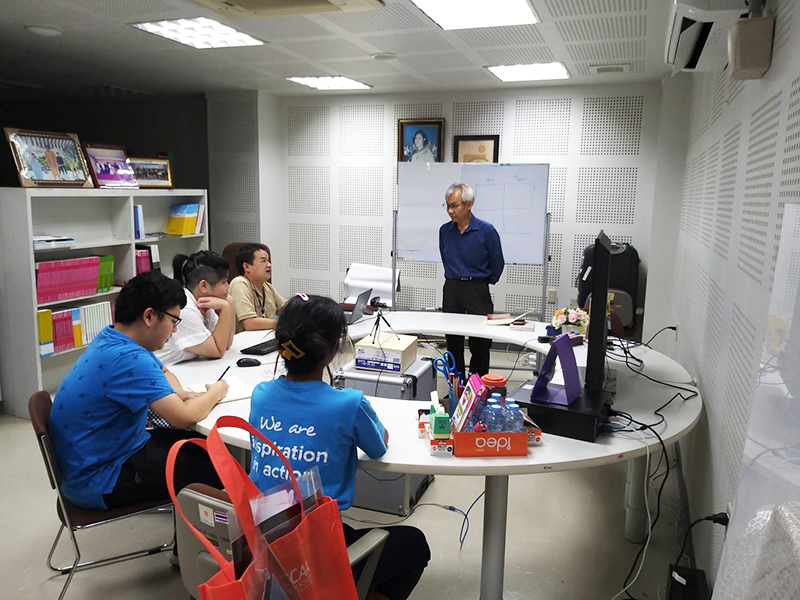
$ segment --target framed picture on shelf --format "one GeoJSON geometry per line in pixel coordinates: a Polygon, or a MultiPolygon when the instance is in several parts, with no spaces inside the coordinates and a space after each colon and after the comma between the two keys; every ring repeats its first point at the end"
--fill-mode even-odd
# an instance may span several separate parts
{"type": "Polygon", "coordinates": [[[497,163],[499,158],[499,135],[462,135],[453,137],[453,162],[464,163],[497,163]]]}
{"type": "Polygon", "coordinates": [[[26,187],[71,187],[90,188],[94,187],[86,161],[77,135],[70,133],[56,133],[25,130],[14,128],[4,128],[5,135],[11,147],[21,186],[26,187]]]}
{"type": "Polygon", "coordinates": [[[444,123],[444,119],[400,119],[398,123],[398,162],[442,162],[444,123]]]}
{"type": "Polygon", "coordinates": [[[129,158],[128,160],[131,168],[140,188],[173,188],[171,168],[169,159],[155,158],[129,158]]]}
{"type": "Polygon", "coordinates": [[[128,158],[123,147],[112,145],[85,143],[84,148],[92,176],[97,186],[103,188],[138,188],[138,184],[129,163],[128,158]]]}

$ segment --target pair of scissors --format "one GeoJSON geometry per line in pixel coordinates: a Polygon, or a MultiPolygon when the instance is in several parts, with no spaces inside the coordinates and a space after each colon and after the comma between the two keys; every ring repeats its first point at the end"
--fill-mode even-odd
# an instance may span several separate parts
{"type": "Polygon", "coordinates": [[[445,351],[442,355],[442,358],[437,358],[433,361],[433,365],[436,370],[443,374],[449,389],[450,396],[454,398],[453,380],[456,373],[456,366],[454,356],[449,351],[445,351]]]}

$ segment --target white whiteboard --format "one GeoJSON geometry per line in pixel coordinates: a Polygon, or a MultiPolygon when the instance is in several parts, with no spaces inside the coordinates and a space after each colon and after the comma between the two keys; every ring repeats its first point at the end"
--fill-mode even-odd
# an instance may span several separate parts
{"type": "Polygon", "coordinates": [[[399,258],[412,261],[437,262],[441,260],[438,243],[439,229],[449,218],[443,205],[447,188],[453,183],[462,182],[469,184],[475,192],[475,201],[472,211],[475,216],[492,224],[500,235],[505,263],[543,265],[545,256],[547,200],[549,165],[539,164],[398,163],[398,180],[397,250],[399,258]]]}

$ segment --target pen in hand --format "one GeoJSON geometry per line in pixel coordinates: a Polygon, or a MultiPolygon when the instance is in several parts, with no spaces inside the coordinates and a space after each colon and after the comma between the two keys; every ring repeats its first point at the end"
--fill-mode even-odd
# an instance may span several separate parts
{"type": "Polygon", "coordinates": [[[223,372],[220,376],[217,381],[219,381],[223,378],[230,368],[230,366],[228,366],[223,372]]]}

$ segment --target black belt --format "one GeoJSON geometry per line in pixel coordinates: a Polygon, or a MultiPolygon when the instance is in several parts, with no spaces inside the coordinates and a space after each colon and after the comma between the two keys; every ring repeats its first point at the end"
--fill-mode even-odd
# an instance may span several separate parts
{"type": "Polygon", "coordinates": [[[465,277],[461,278],[447,278],[448,281],[463,281],[484,282],[488,282],[488,278],[484,277],[465,277]]]}

